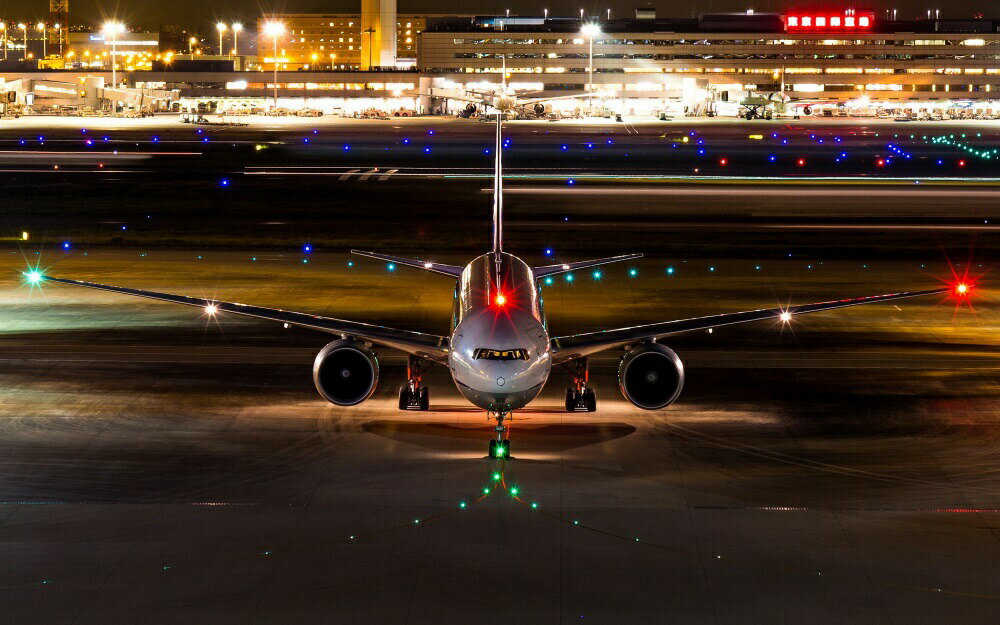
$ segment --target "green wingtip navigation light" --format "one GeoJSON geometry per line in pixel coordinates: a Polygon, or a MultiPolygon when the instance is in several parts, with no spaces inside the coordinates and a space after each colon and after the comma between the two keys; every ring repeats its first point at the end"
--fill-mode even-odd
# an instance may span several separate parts
{"type": "Polygon", "coordinates": [[[42,273],[36,270],[30,270],[32,271],[24,272],[24,274],[27,282],[32,285],[36,285],[40,283],[43,279],[42,273]]]}

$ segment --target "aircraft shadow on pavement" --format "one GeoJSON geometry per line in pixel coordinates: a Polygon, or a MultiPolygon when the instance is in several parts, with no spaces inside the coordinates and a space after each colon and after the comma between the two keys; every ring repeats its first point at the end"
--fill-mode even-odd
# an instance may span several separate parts
{"type": "MultiPolygon", "coordinates": [[[[634,426],[618,422],[576,423],[554,423],[538,425],[519,424],[516,420],[512,424],[510,436],[519,450],[535,452],[550,452],[573,449],[602,443],[628,436],[637,430],[634,426]]],[[[493,427],[485,422],[480,426],[467,426],[438,421],[392,419],[367,421],[361,425],[363,431],[396,441],[438,450],[449,448],[454,439],[486,441],[494,434],[493,427]]]]}

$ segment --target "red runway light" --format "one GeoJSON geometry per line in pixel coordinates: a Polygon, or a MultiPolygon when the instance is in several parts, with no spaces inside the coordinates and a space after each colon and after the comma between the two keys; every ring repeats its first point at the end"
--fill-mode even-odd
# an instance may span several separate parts
{"type": "Polygon", "coordinates": [[[728,163],[728,159],[724,158],[722,158],[719,160],[719,164],[722,166],[726,166],[728,163]]]}
{"type": "Polygon", "coordinates": [[[958,161],[958,165],[959,167],[963,167],[966,165],[966,161],[963,159],[958,161]]]}
{"type": "Polygon", "coordinates": [[[797,165],[800,166],[804,166],[806,162],[805,159],[801,158],[800,157],[797,161],[797,165]]]}
{"type": "Polygon", "coordinates": [[[876,160],[876,162],[877,166],[881,167],[885,165],[885,160],[881,158],[880,158],[876,160]]]}

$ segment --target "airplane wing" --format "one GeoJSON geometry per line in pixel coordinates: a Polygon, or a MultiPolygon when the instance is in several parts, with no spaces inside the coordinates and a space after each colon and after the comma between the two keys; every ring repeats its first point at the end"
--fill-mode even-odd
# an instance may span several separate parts
{"type": "Polygon", "coordinates": [[[796,315],[912,297],[949,292],[950,288],[937,288],[927,290],[885,294],[796,306],[729,313],[594,332],[557,337],[551,340],[554,363],[565,362],[572,359],[586,356],[608,349],[655,340],[673,334],[768,319],[775,319],[786,322],[796,315]]]}
{"type": "Polygon", "coordinates": [[[353,249],[349,251],[353,254],[386,261],[390,263],[417,268],[457,278],[461,276],[464,268],[458,266],[396,256],[374,252],[353,249]]]}
{"type": "Polygon", "coordinates": [[[644,255],[640,253],[634,253],[599,259],[545,266],[533,268],[533,274],[536,279],[557,274],[568,272],[611,263],[641,258],[644,255]]]}
{"type": "MultiPolygon", "coordinates": [[[[567,95],[553,96],[520,100],[516,104],[521,107],[530,106],[536,103],[541,103],[550,101],[577,98],[575,99],[587,98],[586,94],[575,93],[577,94],[567,95]]],[[[596,98],[602,97],[596,93],[592,95],[596,98]]]]}
{"type": "Polygon", "coordinates": [[[200,298],[105,285],[76,280],[42,276],[39,281],[65,284],[199,307],[212,313],[224,312],[289,324],[347,337],[354,337],[439,362],[447,362],[448,342],[447,337],[391,328],[387,327],[308,314],[236,303],[224,302],[200,298]]]}

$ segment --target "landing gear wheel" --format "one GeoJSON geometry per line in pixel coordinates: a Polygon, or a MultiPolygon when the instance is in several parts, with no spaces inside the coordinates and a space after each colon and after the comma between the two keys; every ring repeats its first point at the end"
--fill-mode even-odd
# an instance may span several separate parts
{"type": "Polygon", "coordinates": [[[567,412],[575,412],[577,403],[577,394],[574,388],[567,388],[565,400],[565,407],[567,412]]]}
{"type": "Polygon", "coordinates": [[[596,394],[594,390],[589,388],[584,391],[584,401],[586,405],[586,410],[589,412],[596,412],[596,394]]]}
{"type": "Polygon", "coordinates": [[[429,409],[429,392],[427,387],[421,387],[413,391],[409,385],[403,385],[399,391],[399,403],[398,405],[400,410],[418,410],[425,411],[429,409]]]}

